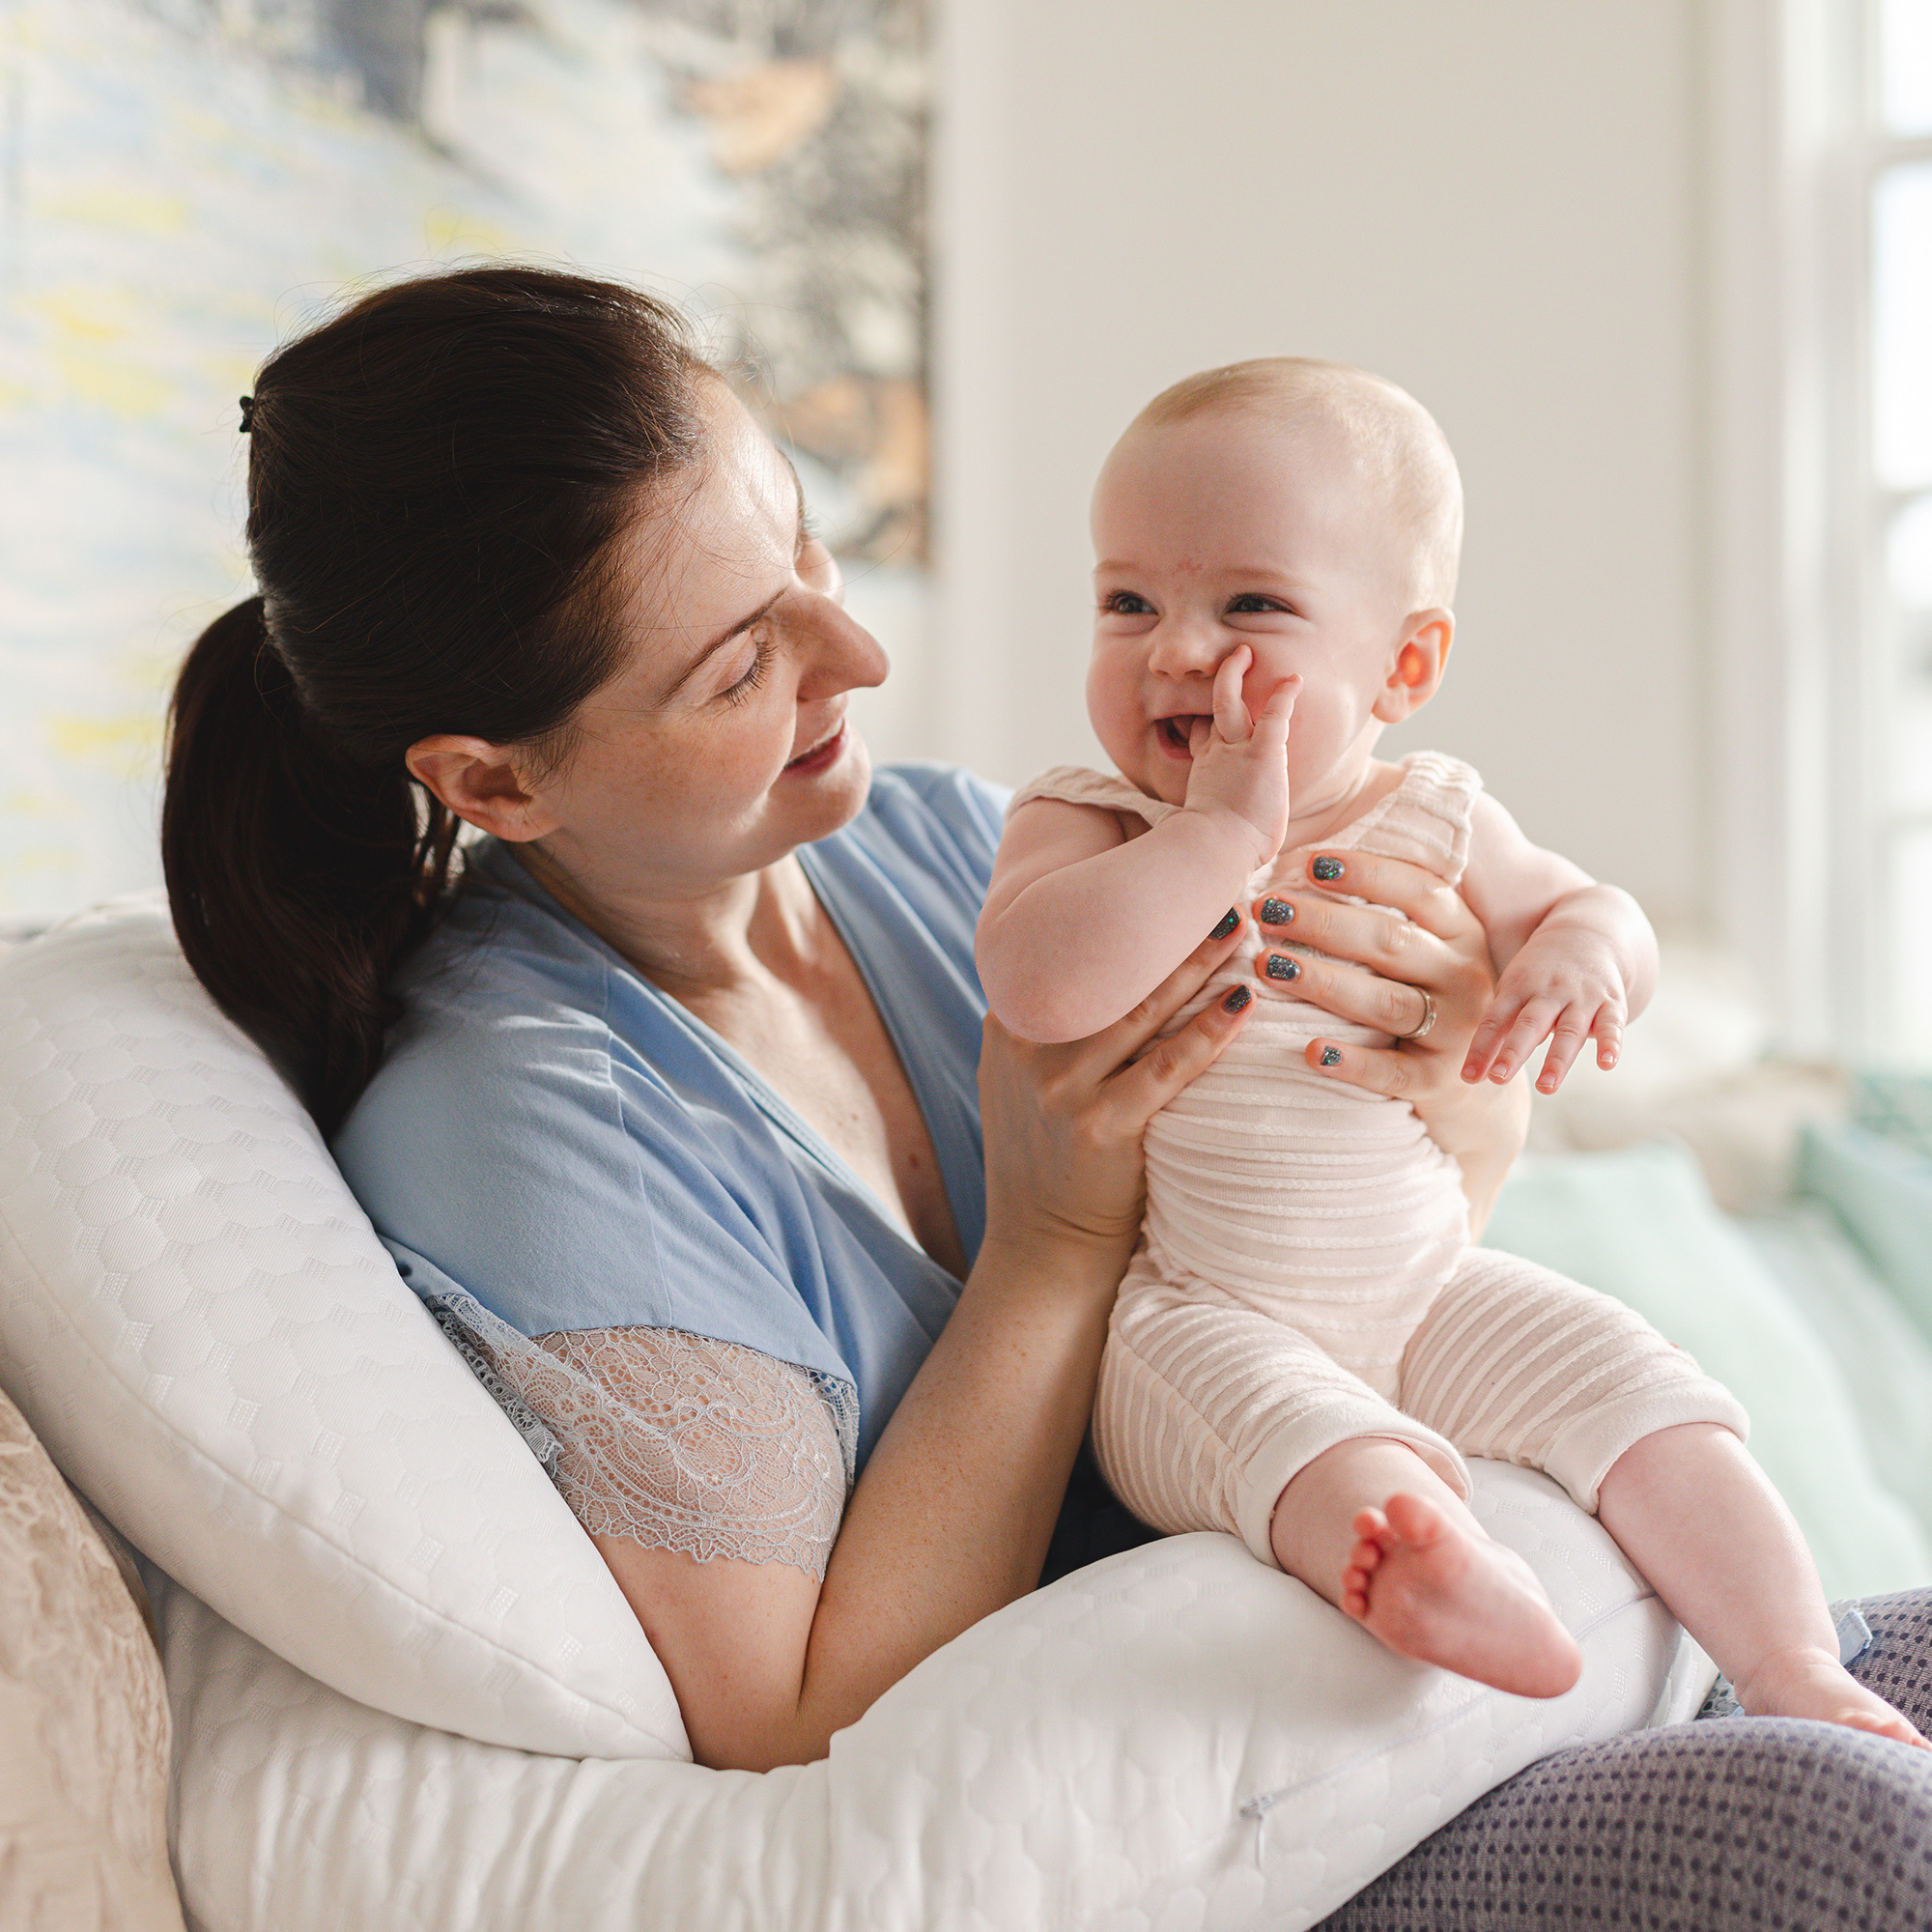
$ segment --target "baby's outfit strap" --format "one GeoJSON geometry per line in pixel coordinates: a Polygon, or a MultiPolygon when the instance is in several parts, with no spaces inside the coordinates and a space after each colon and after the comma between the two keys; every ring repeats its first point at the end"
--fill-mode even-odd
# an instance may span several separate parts
{"type": "Polygon", "coordinates": [[[1142,793],[1121,775],[1065,765],[1047,770],[1019,789],[1008,809],[1009,816],[1024,803],[1044,799],[1136,814],[1153,826],[1179,808],[1142,793]]]}
{"type": "Polygon", "coordinates": [[[1480,777],[1470,765],[1445,754],[1427,751],[1411,753],[1402,761],[1402,780],[1390,793],[1330,842],[1344,849],[1352,848],[1419,865],[1456,886],[1467,864],[1473,805],[1483,786],[1480,777]]]}

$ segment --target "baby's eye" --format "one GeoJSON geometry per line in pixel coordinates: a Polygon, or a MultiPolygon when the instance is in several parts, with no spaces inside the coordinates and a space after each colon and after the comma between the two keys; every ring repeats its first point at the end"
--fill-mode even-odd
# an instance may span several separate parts
{"type": "Polygon", "coordinates": [[[1228,613],[1287,612],[1292,609],[1284,600],[1264,593],[1242,593],[1230,600],[1228,613]]]}
{"type": "Polygon", "coordinates": [[[1102,598],[1100,607],[1103,613],[1122,614],[1151,614],[1153,607],[1143,597],[1130,591],[1114,591],[1102,598]]]}

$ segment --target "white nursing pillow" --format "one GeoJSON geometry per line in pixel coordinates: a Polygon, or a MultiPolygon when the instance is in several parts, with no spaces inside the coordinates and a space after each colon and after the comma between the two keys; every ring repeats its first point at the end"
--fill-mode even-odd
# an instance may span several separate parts
{"type": "Polygon", "coordinates": [[[64,1469],[162,1571],[155,1591],[177,1731],[177,1865],[192,1918],[207,1931],[577,1926],[591,1932],[656,1924],[753,1931],[1311,1924],[1482,1791],[1550,1748],[1624,1730],[1702,1694],[1694,1681],[1666,1695],[1678,1633],[1602,1531],[1536,1475],[1478,1464],[1475,1505],[1495,1533],[1530,1557],[1585,1651],[1583,1680],[1562,1700],[1519,1700],[1394,1658],[1310,1593],[1220,1536],[1179,1538],[1123,1554],[1010,1605],[932,1656],[835,1742],[826,1762],[756,1776],[693,1767],[668,1682],[606,1569],[524,1445],[402,1283],[298,1103],[253,1045],[216,1013],[181,960],[162,906],[149,899],[93,914],[0,960],[0,1378],[64,1469]]]}
{"type": "Polygon", "coordinates": [[[121,902],[0,958],[0,1377],[58,1463],[134,1545],[249,1635],[345,1695],[415,1721],[534,1751],[689,1757],[669,1683],[615,1583],[536,1462],[396,1273],[307,1115],[256,1046],[218,1012],[185,964],[159,899],[121,902]]]}

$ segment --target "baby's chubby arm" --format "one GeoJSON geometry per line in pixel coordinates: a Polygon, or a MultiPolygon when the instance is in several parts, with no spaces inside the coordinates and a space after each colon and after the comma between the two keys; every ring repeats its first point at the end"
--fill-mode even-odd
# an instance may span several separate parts
{"type": "Polygon", "coordinates": [[[1657,939],[1635,899],[1620,889],[1597,883],[1568,860],[1531,844],[1503,807],[1485,794],[1476,801],[1463,895],[1483,923],[1500,978],[1495,997],[1476,1028],[1463,1069],[1464,1080],[1508,1081],[1546,1037],[1551,1043],[1536,1082],[1538,1092],[1554,1094],[1586,1038],[1595,1038],[1598,1066],[1607,1069],[1618,1060],[1623,1027],[1643,1010],[1655,990],[1658,966],[1657,939]]]}
{"type": "Polygon", "coordinates": [[[1185,805],[1138,837],[1128,838],[1114,812],[1048,799],[1028,801],[1008,821],[976,935],[976,960],[989,1005],[1009,1030],[1037,1043],[1082,1039],[1117,1022],[1157,987],[1243,897],[1247,879],[1278,850],[1288,820],[1285,742],[1299,678],[1280,681],[1251,716],[1241,686],[1253,653],[1243,644],[1222,661],[1214,679],[1213,723],[1196,722],[1185,805]]]}

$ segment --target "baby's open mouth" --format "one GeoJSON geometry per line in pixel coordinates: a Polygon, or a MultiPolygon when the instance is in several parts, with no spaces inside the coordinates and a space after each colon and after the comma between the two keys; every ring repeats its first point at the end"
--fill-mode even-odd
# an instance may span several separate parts
{"type": "Polygon", "coordinates": [[[1159,720],[1156,726],[1157,734],[1165,748],[1179,754],[1189,754],[1191,728],[1197,718],[1206,723],[1210,714],[1179,714],[1159,720]]]}

